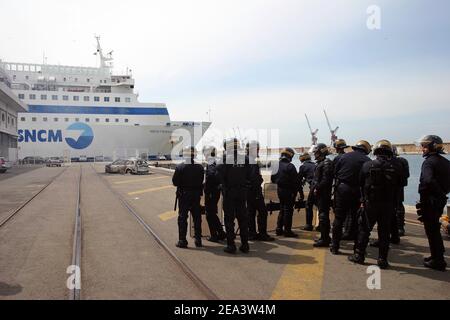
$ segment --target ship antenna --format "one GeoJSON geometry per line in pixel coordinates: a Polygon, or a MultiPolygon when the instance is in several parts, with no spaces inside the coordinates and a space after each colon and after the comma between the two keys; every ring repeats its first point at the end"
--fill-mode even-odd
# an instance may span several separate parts
{"type": "Polygon", "coordinates": [[[207,112],[209,120],[210,123],[211,121],[211,113],[212,109],[210,107],[207,112]]]}
{"type": "Polygon", "coordinates": [[[112,66],[112,59],[113,61],[112,54],[113,51],[111,51],[108,55],[108,57],[105,57],[103,54],[102,48],[100,42],[100,36],[95,36],[97,43],[97,50],[96,54],[98,54],[100,58],[100,68],[111,68],[112,66]],[[107,62],[111,62],[110,63],[108,66],[107,62]]]}

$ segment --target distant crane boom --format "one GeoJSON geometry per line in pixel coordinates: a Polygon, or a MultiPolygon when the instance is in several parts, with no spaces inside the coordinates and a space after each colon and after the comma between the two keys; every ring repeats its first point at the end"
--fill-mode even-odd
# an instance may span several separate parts
{"type": "Polygon", "coordinates": [[[317,129],[313,131],[312,127],[311,126],[308,118],[306,114],[305,115],[308,125],[311,135],[312,139],[312,144],[313,146],[317,144],[318,138],[317,139],[317,134],[319,130],[317,129]]]}
{"type": "Polygon", "coordinates": [[[329,119],[325,110],[323,110],[327,123],[330,131],[332,131],[331,125],[329,121],[329,119]]]}
{"type": "Polygon", "coordinates": [[[311,133],[313,132],[313,131],[308,118],[306,114],[305,115],[307,122],[309,128],[311,133]]]}
{"type": "Polygon", "coordinates": [[[334,143],[338,138],[336,134],[339,128],[339,126],[338,126],[333,130],[330,123],[329,119],[325,110],[325,108],[323,111],[331,134],[331,145],[335,144],[334,143]]]}

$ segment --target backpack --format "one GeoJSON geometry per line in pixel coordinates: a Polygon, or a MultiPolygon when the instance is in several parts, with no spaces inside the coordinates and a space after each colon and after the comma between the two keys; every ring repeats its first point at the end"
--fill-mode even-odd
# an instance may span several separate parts
{"type": "Polygon", "coordinates": [[[394,164],[394,161],[384,160],[377,160],[372,161],[369,169],[365,187],[366,193],[370,201],[382,201],[380,202],[390,201],[395,198],[397,191],[398,186],[399,188],[400,173],[398,169],[394,164]]]}

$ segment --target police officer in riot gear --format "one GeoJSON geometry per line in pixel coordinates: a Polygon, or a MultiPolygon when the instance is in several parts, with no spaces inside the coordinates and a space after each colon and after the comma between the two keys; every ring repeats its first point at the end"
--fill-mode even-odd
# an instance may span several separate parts
{"type": "Polygon", "coordinates": [[[335,164],[334,169],[335,185],[334,202],[335,206],[334,208],[335,218],[333,224],[333,232],[331,251],[334,254],[338,254],[342,237],[342,232],[344,221],[348,218],[349,224],[355,229],[351,230],[346,229],[344,233],[348,233],[348,237],[356,237],[356,224],[352,222],[355,220],[356,213],[360,204],[361,195],[359,183],[359,174],[364,163],[371,161],[367,155],[371,152],[371,146],[367,141],[361,140],[353,147],[354,151],[342,155],[335,164]]]}
{"type": "Polygon", "coordinates": [[[295,201],[299,186],[298,174],[295,167],[291,162],[296,152],[291,148],[286,148],[282,150],[277,172],[273,172],[271,178],[272,183],[277,183],[277,192],[280,203],[280,210],[277,222],[276,234],[280,236],[283,235],[286,237],[299,237],[296,233],[292,232],[292,224],[295,201]]]}
{"type": "Polygon", "coordinates": [[[335,165],[340,158],[346,153],[345,150],[348,147],[345,140],[343,139],[338,139],[334,142],[333,146],[335,149],[337,154],[333,160],[333,165],[335,165]]]}
{"type": "Polygon", "coordinates": [[[330,243],[330,221],[329,214],[331,203],[331,196],[333,180],[333,162],[327,158],[329,151],[328,147],[324,143],[319,143],[314,147],[313,152],[316,162],[316,167],[315,169],[311,192],[313,192],[314,200],[315,205],[318,207],[319,215],[319,223],[321,236],[314,244],[315,247],[328,247],[330,243]]]}
{"type": "Polygon", "coordinates": [[[445,271],[447,265],[444,258],[444,252],[445,250],[440,232],[440,226],[439,219],[447,202],[447,195],[450,191],[450,161],[441,155],[445,153],[443,147],[443,142],[441,138],[435,135],[427,135],[419,140],[425,160],[422,165],[419,188],[420,202],[417,206],[419,218],[423,223],[430,247],[431,256],[424,259],[424,266],[435,270],[445,271]]]}
{"type": "MultiPolygon", "coordinates": [[[[394,215],[391,220],[390,231],[390,243],[395,244],[400,244],[400,236],[404,236],[404,226],[405,210],[403,205],[404,197],[404,188],[407,184],[407,182],[409,175],[409,165],[407,160],[398,156],[397,148],[394,146],[392,146],[393,152],[393,160],[398,162],[398,166],[402,168],[401,177],[401,183],[397,191],[397,201],[395,210],[394,215]]],[[[379,247],[379,240],[376,240],[372,242],[371,241],[370,246],[375,247],[379,247]]]]}
{"type": "Polygon", "coordinates": [[[275,239],[267,234],[267,222],[268,214],[263,195],[262,188],[263,179],[261,173],[258,161],[260,145],[257,141],[251,141],[246,144],[246,163],[249,167],[251,180],[249,182],[249,187],[247,195],[247,207],[249,218],[249,240],[270,241],[274,241],[275,239]],[[256,229],[256,221],[257,219],[258,231],[256,229]],[[255,213],[258,212],[258,215],[255,213]]]}
{"type": "Polygon", "coordinates": [[[224,145],[225,153],[224,151],[223,163],[217,166],[218,173],[221,184],[223,199],[223,205],[225,225],[227,240],[227,245],[224,249],[225,252],[232,254],[236,252],[235,237],[235,219],[237,219],[240,231],[241,246],[239,248],[242,253],[249,253],[248,234],[248,214],[246,206],[247,183],[251,180],[249,167],[245,163],[245,156],[240,149],[240,144],[237,138],[225,140],[224,145]]]}
{"type": "Polygon", "coordinates": [[[408,183],[408,179],[410,176],[409,165],[408,160],[404,158],[399,156],[398,151],[396,146],[393,146],[394,157],[401,165],[403,169],[402,184],[399,189],[398,202],[396,210],[396,217],[398,232],[399,237],[405,236],[405,228],[404,230],[405,222],[405,208],[403,203],[404,199],[404,190],[408,183]]]}
{"type": "Polygon", "coordinates": [[[202,234],[201,225],[201,217],[200,200],[203,190],[204,169],[201,164],[195,163],[196,151],[194,146],[183,148],[183,154],[184,162],[178,165],[177,165],[172,179],[173,185],[177,187],[177,197],[179,205],[178,227],[179,231],[179,240],[176,246],[180,248],[187,248],[188,244],[186,238],[188,226],[188,215],[190,211],[194,220],[195,238],[195,243],[196,247],[201,247],[202,243],[201,238],[202,234]]]}
{"type": "Polygon", "coordinates": [[[202,150],[205,157],[206,164],[204,189],[205,199],[205,206],[206,216],[211,236],[207,239],[212,242],[218,242],[226,238],[226,234],[223,229],[222,225],[218,216],[218,202],[220,198],[220,183],[217,171],[216,154],[216,148],[212,146],[207,146],[202,150]]]}
{"type": "Polygon", "coordinates": [[[304,200],[304,193],[303,188],[307,182],[310,192],[309,192],[305,207],[306,215],[306,224],[302,230],[311,231],[313,230],[313,213],[314,199],[313,194],[311,191],[311,185],[314,177],[315,165],[311,160],[311,157],[309,153],[306,152],[299,156],[301,164],[299,171],[298,177],[299,183],[299,188],[300,200],[304,200]]]}
{"type": "Polygon", "coordinates": [[[376,143],[373,153],[376,157],[376,160],[365,162],[362,167],[360,175],[360,185],[363,191],[363,203],[364,209],[359,219],[358,233],[353,255],[347,258],[354,263],[364,264],[366,248],[369,241],[370,233],[377,222],[377,226],[379,243],[379,254],[377,262],[378,266],[382,269],[386,269],[389,265],[388,260],[390,225],[393,217],[397,201],[397,190],[401,183],[402,169],[397,161],[393,161],[393,152],[391,143],[386,140],[382,140],[376,143]]]}
{"type": "MultiPolygon", "coordinates": [[[[337,139],[334,143],[333,145],[336,151],[336,155],[333,159],[333,167],[335,167],[338,160],[346,153],[345,149],[349,147],[344,139],[337,139]]],[[[343,240],[351,240],[350,232],[352,221],[351,216],[347,215],[344,222],[344,233],[343,240]]],[[[335,209],[336,201],[335,197],[336,189],[336,179],[334,180],[333,189],[333,200],[332,207],[333,205],[333,210],[335,209]]]]}

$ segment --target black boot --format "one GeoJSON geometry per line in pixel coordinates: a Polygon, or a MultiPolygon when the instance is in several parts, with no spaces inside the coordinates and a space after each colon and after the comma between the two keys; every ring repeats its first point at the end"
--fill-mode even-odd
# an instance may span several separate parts
{"type": "Polygon", "coordinates": [[[333,246],[330,247],[330,252],[334,255],[338,255],[340,254],[339,247],[333,246]]]}
{"type": "Polygon", "coordinates": [[[275,240],[276,239],[270,236],[270,235],[266,233],[261,233],[263,234],[259,234],[259,239],[257,240],[261,241],[270,242],[275,240]]]}
{"type": "Polygon", "coordinates": [[[387,260],[383,258],[379,258],[377,261],[377,265],[381,268],[379,269],[387,269],[389,266],[389,264],[387,260]]]}
{"type": "Polygon", "coordinates": [[[283,230],[278,228],[276,230],[276,235],[278,236],[282,236],[283,234],[283,230]]]}
{"type": "Polygon", "coordinates": [[[348,256],[348,260],[354,263],[364,265],[365,258],[364,255],[357,253],[352,254],[354,255],[348,256]]]}
{"type": "Polygon", "coordinates": [[[428,261],[426,261],[424,262],[424,266],[428,268],[440,271],[446,271],[446,267],[447,265],[445,261],[446,260],[436,260],[432,259],[428,261]]]}
{"type": "Polygon", "coordinates": [[[244,253],[248,253],[250,249],[249,246],[249,244],[248,243],[244,243],[240,246],[239,250],[244,253]]]}
{"type": "Polygon", "coordinates": [[[400,237],[404,237],[405,235],[405,229],[402,227],[400,227],[398,231],[399,238],[400,237]]]}
{"type": "Polygon", "coordinates": [[[308,224],[304,226],[302,230],[307,231],[313,231],[313,226],[308,224]]]}
{"type": "Polygon", "coordinates": [[[224,252],[231,254],[237,253],[236,252],[237,248],[236,247],[234,244],[230,244],[228,245],[224,248],[224,252]]]}
{"type": "Polygon", "coordinates": [[[188,248],[188,241],[186,240],[180,240],[176,243],[176,247],[181,248],[188,248]]]}
{"type": "Polygon", "coordinates": [[[424,262],[428,262],[432,260],[432,256],[427,256],[429,257],[425,257],[423,260],[424,262]]]}
{"type": "Polygon", "coordinates": [[[330,245],[330,239],[320,239],[312,245],[315,247],[329,247],[330,245]]]}

